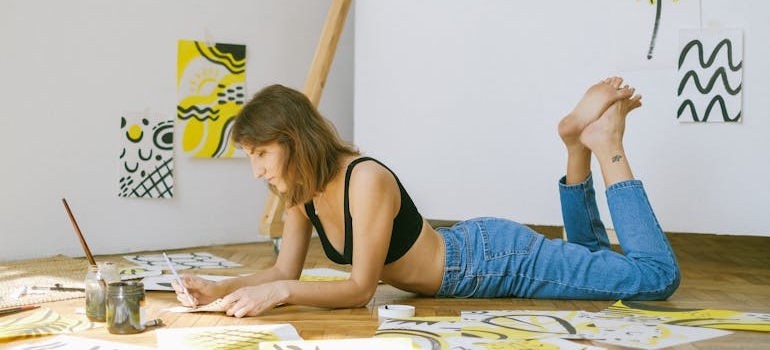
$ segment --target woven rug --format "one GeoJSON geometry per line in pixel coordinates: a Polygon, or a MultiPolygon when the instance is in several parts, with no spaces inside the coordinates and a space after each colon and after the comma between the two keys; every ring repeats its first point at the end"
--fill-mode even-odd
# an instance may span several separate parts
{"type": "Polygon", "coordinates": [[[0,262],[0,308],[57,301],[85,297],[83,292],[46,291],[45,293],[28,293],[20,297],[16,298],[19,290],[25,287],[51,287],[58,283],[65,287],[84,288],[84,280],[89,264],[85,259],[75,259],[60,255],[52,257],[18,261],[0,262]]]}

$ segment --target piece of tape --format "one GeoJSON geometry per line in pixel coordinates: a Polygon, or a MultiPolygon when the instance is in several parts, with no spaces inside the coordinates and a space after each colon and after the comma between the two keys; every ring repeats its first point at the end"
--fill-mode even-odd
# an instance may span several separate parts
{"type": "Polygon", "coordinates": [[[413,317],[415,314],[415,307],[409,305],[390,304],[379,306],[378,311],[378,318],[380,323],[386,318],[404,318],[413,317]]]}

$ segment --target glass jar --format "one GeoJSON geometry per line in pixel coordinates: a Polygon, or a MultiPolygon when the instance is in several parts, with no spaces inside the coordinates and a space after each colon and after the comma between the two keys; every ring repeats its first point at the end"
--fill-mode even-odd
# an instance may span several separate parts
{"type": "Polygon", "coordinates": [[[106,308],[106,320],[109,333],[116,334],[129,334],[138,333],[144,330],[145,318],[145,294],[143,282],[129,281],[127,282],[116,282],[108,284],[105,304],[106,308]]]}
{"type": "Polygon", "coordinates": [[[86,315],[88,319],[94,322],[105,322],[106,318],[105,299],[108,283],[121,281],[116,264],[109,262],[89,266],[85,279],[86,309],[86,315]]]}

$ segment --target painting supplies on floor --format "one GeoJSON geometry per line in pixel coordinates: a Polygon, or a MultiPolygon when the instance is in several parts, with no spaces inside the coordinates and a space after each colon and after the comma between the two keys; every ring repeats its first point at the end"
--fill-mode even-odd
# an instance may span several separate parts
{"type": "Polygon", "coordinates": [[[70,287],[64,287],[61,283],[57,283],[50,287],[40,286],[33,286],[29,288],[33,291],[77,291],[84,292],[85,290],[84,288],[70,287]]]}

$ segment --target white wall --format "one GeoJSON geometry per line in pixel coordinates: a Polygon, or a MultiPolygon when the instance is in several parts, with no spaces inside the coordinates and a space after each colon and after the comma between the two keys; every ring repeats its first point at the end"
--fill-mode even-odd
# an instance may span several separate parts
{"type": "MultiPolygon", "coordinates": [[[[664,1],[655,59],[645,63],[656,8],[645,1],[619,0],[574,1],[438,0],[422,1],[400,0],[383,1],[361,0],[356,6],[355,142],[366,152],[386,162],[395,169],[427,218],[460,219],[485,215],[500,216],[531,224],[561,224],[556,182],[564,172],[566,155],[556,132],[557,122],[573,107],[588,86],[607,76],[620,74],[643,95],[644,107],[629,115],[625,148],[637,177],[643,180],[664,230],[678,232],[770,235],[770,192],[764,184],[770,169],[770,44],[770,3],[759,1],[664,1]],[[696,28],[716,20],[724,28],[744,29],[743,124],[677,124],[674,103],[678,30],[685,27],[696,28]]],[[[604,219],[611,225],[603,195],[599,195],[604,219]]],[[[603,188],[598,168],[594,178],[598,188],[603,188]]]]}
{"type": "MultiPolygon", "coordinates": [[[[175,118],[177,39],[206,40],[207,30],[216,42],[247,44],[247,88],[250,95],[269,83],[280,83],[302,89],[331,0],[132,1],[72,0],[12,0],[0,2],[0,98],[3,112],[0,121],[0,147],[4,152],[0,181],[0,261],[54,255],[84,256],[60,199],[66,197],[94,254],[109,254],[152,249],[163,249],[254,241],[259,239],[257,228],[267,195],[265,184],[252,178],[247,159],[191,160],[177,148],[175,154],[175,198],[163,200],[117,198],[118,154],[121,145],[117,135],[121,112],[151,110],[175,118]]],[[[352,140],[353,16],[352,8],[319,108],[335,122],[344,138],[352,140]]]]}

